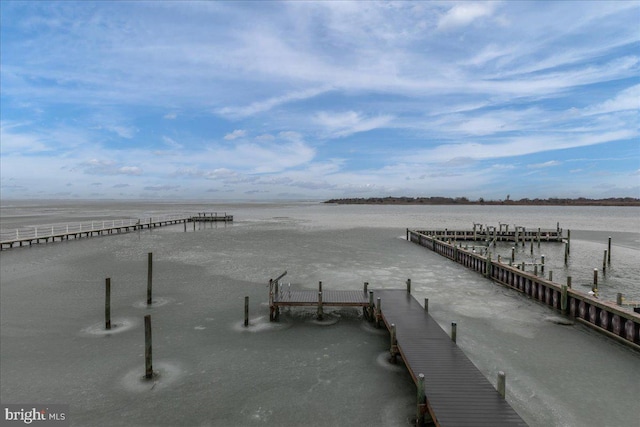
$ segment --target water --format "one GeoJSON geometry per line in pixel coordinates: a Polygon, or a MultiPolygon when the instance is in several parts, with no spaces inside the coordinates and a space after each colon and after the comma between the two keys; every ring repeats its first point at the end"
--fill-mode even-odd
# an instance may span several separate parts
{"type": "MultiPolygon", "coordinates": [[[[278,325],[268,322],[267,281],[286,270],[292,287],[315,289],[320,279],[326,289],[361,289],[365,280],[374,288],[403,288],[405,279],[412,278],[412,292],[419,301],[430,298],[430,312],[446,331],[453,320],[458,323],[458,344],[493,384],[500,369],[507,373],[507,399],[530,426],[639,426],[640,354],[580,325],[558,325],[555,312],[404,239],[406,228],[470,228],[474,221],[496,226],[498,222],[555,229],[557,223],[572,232],[571,261],[565,269],[561,244],[535,245],[533,259],[544,253],[547,268],[553,269],[556,282],[571,274],[575,288],[588,289],[594,267],[600,268],[608,235],[613,239],[612,265],[600,285],[601,299],[614,299],[617,292],[640,301],[639,273],[640,231],[637,208],[588,207],[412,206],[336,206],[313,203],[266,204],[19,202],[1,207],[2,229],[92,219],[142,218],[183,212],[216,211],[234,214],[234,224],[205,224],[185,232],[182,225],[126,234],[13,249],[0,253],[0,401],[8,403],[70,403],[72,426],[143,426],[350,425],[407,426],[415,411],[415,388],[406,370],[387,363],[388,334],[371,327],[356,309],[327,309],[329,321],[316,323],[313,310],[297,309],[285,310],[278,325]],[[144,381],[144,314],[152,314],[155,379],[144,381]],[[154,307],[145,307],[147,252],[154,253],[154,307]],[[104,331],[104,278],[112,282],[112,333],[104,331]],[[244,295],[250,296],[250,327],[242,328],[244,295]]],[[[528,246],[518,249],[517,259],[531,257],[528,246]]],[[[503,257],[510,256],[510,245],[497,247],[503,257]]]]}

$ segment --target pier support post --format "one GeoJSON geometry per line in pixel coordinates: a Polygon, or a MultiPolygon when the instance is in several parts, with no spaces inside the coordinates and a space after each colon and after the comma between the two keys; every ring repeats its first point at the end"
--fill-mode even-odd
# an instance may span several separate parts
{"type": "Polygon", "coordinates": [[[425,312],[428,312],[429,310],[429,300],[430,299],[426,298],[424,300],[424,308],[425,312]]]}
{"type": "Polygon", "coordinates": [[[322,281],[319,281],[319,287],[318,291],[321,292],[322,292],[322,281]]]}
{"type": "Polygon", "coordinates": [[[504,399],[506,395],[506,377],[504,372],[499,370],[498,375],[497,386],[497,390],[501,397],[504,399]]]}
{"type": "Polygon", "coordinates": [[[553,271],[551,270],[549,270],[549,275],[548,278],[549,276],[548,280],[550,281],[553,281],[553,271]]]}
{"type": "Polygon", "coordinates": [[[105,283],[105,329],[110,330],[111,328],[111,317],[110,313],[111,309],[110,301],[111,289],[111,283],[110,278],[106,278],[105,283]]]}
{"type": "Polygon", "coordinates": [[[530,244],[530,254],[533,254],[534,252],[534,242],[532,237],[530,244]]]}
{"type": "Polygon", "coordinates": [[[369,291],[369,307],[367,308],[369,317],[368,320],[370,321],[374,320],[374,293],[373,291],[369,291]]]}
{"type": "Polygon", "coordinates": [[[249,296],[245,296],[244,301],[244,327],[248,327],[249,323],[249,296]]]}
{"type": "Polygon", "coordinates": [[[391,354],[390,362],[394,364],[398,363],[397,362],[397,358],[398,350],[397,345],[396,326],[395,324],[391,324],[390,331],[390,356],[391,354]]]}
{"type": "Polygon", "coordinates": [[[570,253],[570,246],[571,234],[569,228],[567,231],[567,253],[571,254],[570,253]]]}
{"type": "Polygon", "coordinates": [[[611,244],[612,240],[610,235],[608,238],[608,264],[611,264],[611,244]]]}
{"type": "Polygon", "coordinates": [[[491,252],[488,252],[487,255],[485,268],[486,268],[485,272],[485,276],[488,278],[492,277],[491,276],[492,264],[491,256],[491,252]]]}
{"type": "Polygon", "coordinates": [[[620,306],[622,305],[623,298],[623,294],[621,293],[617,293],[616,302],[617,305],[620,306]]]}
{"type": "Polygon", "coordinates": [[[149,251],[148,256],[148,261],[147,294],[147,305],[151,305],[152,303],[152,277],[153,257],[153,253],[149,251]]]}
{"type": "Polygon", "coordinates": [[[568,248],[568,243],[565,242],[564,247],[564,261],[565,267],[568,263],[568,253],[569,255],[568,248]]]}
{"type": "Polygon", "coordinates": [[[545,255],[541,255],[541,273],[544,274],[545,260],[545,255]]]}
{"type": "Polygon", "coordinates": [[[425,389],[424,391],[425,379],[424,374],[420,373],[418,376],[417,387],[417,401],[416,424],[418,426],[425,426],[425,414],[427,411],[426,398],[425,389]]]}
{"type": "Polygon", "coordinates": [[[596,295],[597,297],[598,283],[598,270],[599,269],[595,268],[593,270],[593,278],[592,293],[593,291],[596,295]]]}
{"type": "Polygon", "coordinates": [[[318,299],[317,318],[319,320],[323,320],[323,308],[322,303],[323,305],[322,298],[322,291],[318,292],[318,299]]]}
{"type": "Polygon", "coordinates": [[[515,260],[515,247],[512,247],[511,250],[511,262],[513,263],[515,260]]]}
{"type": "Polygon", "coordinates": [[[451,339],[455,344],[457,340],[457,324],[456,322],[452,322],[451,325],[451,339]]]}
{"type": "Polygon", "coordinates": [[[367,294],[368,292],[368,287],[369,283],[368,282],[364,282],[364,293],[367,294]]]}
{"type": "Polygon", "coordinates": [[[377,299],[377,305],[375,313],[375,324],[377,328],[380,328],[381,320],[381,299],[379,296],[377,299]]]}
{"type": "Polygon", "coordinates": [[[572,287],[572,276],[567,276],[567,286],[570,290],[572,287]]]}
{"type": "Polygon", "coordinates": [[[411,279],[409,279],[411,278],[407,279],[406,283],[407,289],[407,293],[411,294],[411,279]]]}
{"type": "Polygon", "coordinates": [[[151,322],[151,316],[146,314],[144,318],[145,320],[145,378],[149,379],[153,377],[152,359],[152,345],[151,322]]]}
{"type": "Polygon", "coordinates": [[[604,275],[606,271],[607,259],[607,250],[604,250],[604,256],[603,258],[602,271],[604,275]]]}
{"type": "Polygon", "coordinates": [[[563,314],[566,314],[568,302],[568,285],[562,285],[561,288],[561,310],[563,314]]]}

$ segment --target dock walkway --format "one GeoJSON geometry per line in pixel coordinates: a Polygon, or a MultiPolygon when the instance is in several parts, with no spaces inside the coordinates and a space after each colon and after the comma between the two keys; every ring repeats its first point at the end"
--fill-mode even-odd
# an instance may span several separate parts
{"type": "Polygon", "coordinates": [[[527,425],[446,333],[410,293],[403,290],[375,290],[375,296],[381,300],[381,315],[388,330],[394,324],[398,351],[405,363],[416,385],[419,386],[419,375],[423,374],[427,408],[436,426],[450,427],[457,426],[523,426],[527,425]]]}
{"type": "Polygon", "coordinates": [[[193,222],[195,227],[195,222],[233,222],[233,216],[225,213],[221,216],[217,213],[198,213],[196,214],[187,214],[158,217],[151,217],[147,219],[95,220],[82,222],[28,227],[23,227],[12,230],[1,230],[0,235],[0,249],[9,249],[15,246],[30,246],[34,244],[44,243],[97,236],[125,233],[137,230],[148,229],[184,223],[193,222]]]}

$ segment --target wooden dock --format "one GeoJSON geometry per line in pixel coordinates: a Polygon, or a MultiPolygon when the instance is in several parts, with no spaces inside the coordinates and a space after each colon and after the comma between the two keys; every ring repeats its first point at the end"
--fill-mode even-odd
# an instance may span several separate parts
{"type": "MultiPolygon", "coordinates": [[[[410,294],[410,279],[407,283],[407,290],[383,290],[369,291],[367,282],[362,291],[323,290],[321,281],[317,291],[307,290],[292,290],[278,282],[286,274],[286,270],[279,278],[269,281],[270,321],[278,321],[281,307],[304,306],[317,307],[319,320],[323,315],[323,306],[341,306],[362,307],[366,319],[375,320],[377,326],[384,324],[391,333],[390,353],[393,360],[401,356],[417,388],[416,422],[421,426],[426,421],[440,427],[484,426],[500,427],[527,425],[522,419],[429,314],[410,294]],[[377,306],[372,302],[376,296],[377,306]]],[[[245,327],[248,322],[245,307],[245,327]]]]}
{"type": "Polygon", "coordinates": [[[602,301],[595,296],[572,288],[571,277],[567,277],[567,284],[561,284],[539,276],[535,268],[533,272],[526,271],[523,264],[506,263],[492,259],[490,251],[484,255],[458,245],[449,239],[443,240],[435,235],[425,234],[420,231],[407,230],[407,240],[429,249],[466,267],[481,274],[487,278],[519,292],[584,324],[603,334],[640,351],[640,314],[626,308],[621,301],[615,302],[602,301]]]}
{"type": "Polygon", "coordinates": [[[194,223],[194,228],[196,222],[233,222],[233,216],[225,213],[221,215],[217,213],[199,213],[156,217],[151,217],[147,219],[97,220],[76,223],[29,227],[24,227],[12,230],[1,230],[0,235],[0,249],[9,249],[14,247],[29,246],[36,244],[67,240],[76,240],[82,238],[125,233],[133,231],[179,224],[185,224],[186,232],[186,224],[190,222],[194,223]]]}
{"type": "Polygon", "coordinates": [[[417,387],[424,386],[425,408],[418,408],[419,413],[428,411],[432,422],[437,426],[447,427],[460,426],[527,426],[523,420],[446,333],[410,293],[404,290],[375,290],[375,296],[381,309],[376,311],[376,315],[380,316],[389,331],[393,329],[391,347],[392,358],[396,351],[401,356],[417,387]]]}
{"type": "Polygon", "coordinates": [[[465,241],[509,241],[514,243],[529,241],[560,242],[566,240],[563,236],[563,231],[559,226],[555,229],[528,229],[522,226],[517,226],[510,231],[507,224],[502,224],[498,227],[492,226],[486,226],[479,224],[474,224],[473,230],[451,230],[447,229],[429,230],[416,230],[416,232],[436,238],[440,240],[465,241]]]}

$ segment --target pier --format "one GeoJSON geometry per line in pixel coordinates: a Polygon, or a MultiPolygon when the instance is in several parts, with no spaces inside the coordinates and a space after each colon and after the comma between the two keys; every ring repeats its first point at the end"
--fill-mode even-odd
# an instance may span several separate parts
{"type": "Polygon", "coordinates": [[[13,230],[1,230],[0,235],[0,249],[9,249],[14,247],[29,246],[36,244],[67,240],[76,240],[82,238],[124,233],[138,230],[149,229],[178,224],[185,224],[185,230],[187,223],[206,222],[233,222],[233,215],[215,213],[204,213],[175,215],[159,217],[153,217],[142,219],[97,220],[75,223],[44,226],[24,227],[13,230]]]}
{"type": "Polygon", "coordinates": [[[506,264],[497,260],[492,260],[490,251],[484,255],[457,245],[450,234],[444,239],[447,234],[428,234],[424,232],[407,229],[407,240],[431,250],[485,276],[485,277],[526,295],[532,299],[564,314],[630,347],[640,350],[640,313],[625,310],[621,304],[599,300],[596,296],[573,289],[569,277],[566,285],[538,276],[536,272],[528,272],[516,265],[506,264]]]}
{"type": "Polygon", "coordinates": [[[423,308],[410,293],[411,280],[407,280],[407,290],[380,290],[370,291],[366,282],[362,291],[324,290],[320,281],[318,291],[286,289],[278,280],[288,273],[286,271],[276,279],[269,281],[270,321],[278,321],[281,307],[309,306],[318,308],[318,318],[322,319],[324,306],[353,307],[362,307],[366,318],[380,327],[384,325],[391,334],[390,357],[393,362],[400,356],[407,368],[417,388],[416,425],[430,424],[440,427],[475,426],[514,427],[527,425],[504,398],[504,382],[498,379],[499,391],[492,385],[429,314],[427,305],[423,308]]]}

